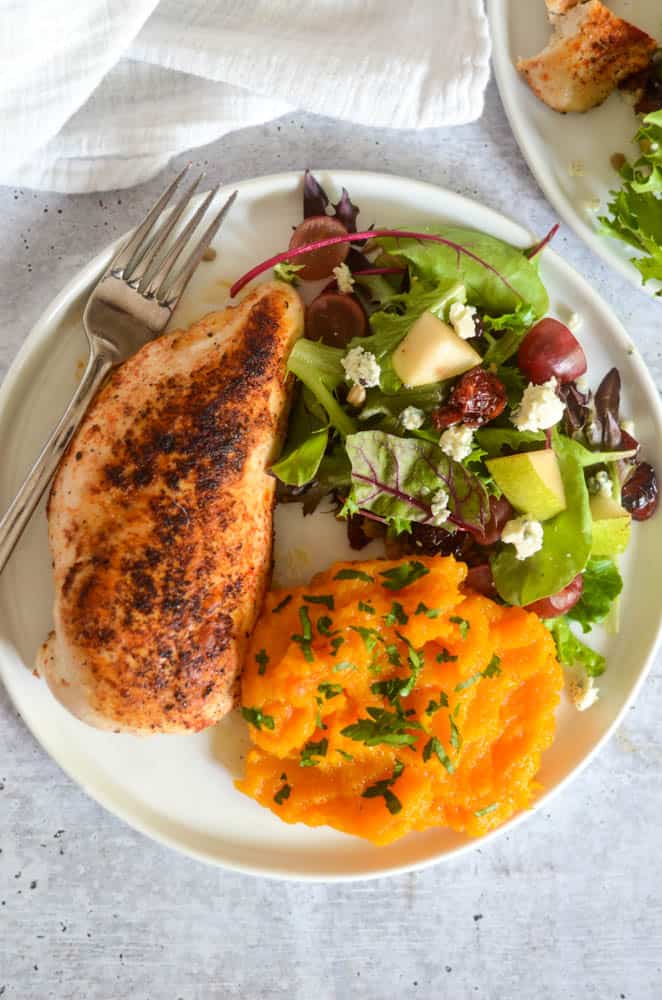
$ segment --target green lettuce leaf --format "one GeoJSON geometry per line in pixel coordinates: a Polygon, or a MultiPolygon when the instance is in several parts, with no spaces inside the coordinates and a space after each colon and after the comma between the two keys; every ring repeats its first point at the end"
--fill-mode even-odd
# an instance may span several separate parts
{"type": "MultiPolygon", "coordinates": [[[[587,564],[591,548],[592,528],[588,494],[579,449],[584,450],[574,441],[554,431],[553,446],[557,456],[564,486],[567,508],[543,524],[544,535],[542,548],[528,559],[517,560],[513,546],[505,545],[491,560],[492,573],[498,593],[508,603],[522,606],[556,593],[568,584],[587,564]]],[[[479,443],[484,447],[483,441],[479,438],[479,443]]]]}
{"type": "Polygon", "coordinates": [[[344,436],[351,434],[356,430],[356,422],[344,410],[332,391],[344,380],[344,371],[341,361],[346,351],[302,338],[296,343],[289,357],[288,370],[297,376],[310,391],[326,413],[331,424],[344,436]]]}
{"type": "Polygon", "coordinates": [[[352,488],[347,509],[351,512],[359,509],[371,511],[403,531],[412,522],[432,522],[431,501],[438,490],[443,488],[449,495],[448,505],[455,525],[482,529],[489,518],[489,498],[481,482],[462,465],[449,459],[436,444],[415,438],[402,438],[376,430],[359,432],[346,438],[346,447],[352,470],[352,488]]]}
{"type": "Polygon", "coordinates": [[[497,317],[483,316],[483,325],[488,346],[484,359],[486,364],[502,365],[517,352],[521,343],[529,329],[533,326],[538,317],[533,307],[527,304],[522,304],[515,312],[497,317]],[[498,339],[491,334],[496,331],[505,331],[498,339]]]}
{"type": "Polygon", "coordinates": [[[328,441],[328,428],[324,427],[313,433],[299,445],[292,448],[277,462],[271,468],[271,472],[284,483],[292,486],[301,487],[315,478],[326,449],[328,441]]]}
{"type": "Polygon", "coordinates": [[[531,445],[544,445],[545,439],[545,432],[520,431],[514,428],[496,428],[491,427],[479,429],[476,433],[476,440],[489,458],[500,456],[505,445],[515,451],[524,450],[529,451],[534,450],[531,445]]]}
{"type": "Polygon", "coordinates": [[[620,190],[610,192],[611,200],[607,206],[608,215],[598,217],[602,230],[605,234],[625,242],[640,251],[642,255],[631,260],[641,273],[643,283],[653,280],[662,281],[662,109],[646,116],[635,138],[642,151],[640,156],[633,164],[627,163],[620,170],[624,183],[620,190]]]}
{"type": "Polygon", "coordinates": [[[435,233],[448,240],[452,246],[403,238],[380,238],[378,242],[390,256],[404,258],[411,266],[415,275],[427,282],[438,282],[443,279],[459,282],[465,286],[468,302],[492,316],[513,314],[529,306],[535,319],[547,313],[549,302],[548,295],[539,275],[537,259],[531,260],[521,251],[487,234],[457,226],[429,227],[426,231],[435,233]]]}
{"type": "MultiPolygon", "coordinates": [[[[398,418],[404,409],[410,406],[416,407],[427,414],[440,404],[444,394],[440,383],[416,388],[403,388],[395,394],[387,394],[378,388],[368,389],[366,399],[357,418],[362,422],[380,416],[398,418]]],[[[437,432],[436,439],[440,436],[437,432]]]]}
{"type": "Polygon", "coordinates": [[[583,574],[583,591],[579,602],[567,612],[567,617],[581,624],[584,633],[589,632],[593,625],[604,622],[609,616],[613,603],[621,593],[623,584],[618,568],[613,560],[606,558],[592,558],[588,563],[583,574]]]}
{"type": "Polygon", "coordinates": [[[605,670],[606,662],[604,657],[587,646],[573,634],[565,615],[545,622],[555,641],[558,659],[563,665],[571,668],[579,665],[583,667],[588,675],[594,677],[600,676],[605,670]]]}

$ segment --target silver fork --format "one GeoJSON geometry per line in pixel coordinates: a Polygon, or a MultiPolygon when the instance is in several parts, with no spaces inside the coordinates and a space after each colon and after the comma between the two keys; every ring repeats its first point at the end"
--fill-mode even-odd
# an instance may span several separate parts
{"type": "Polygon", "coordinates": [[[164,212],[187,170],[187,166],[163,194],[111,262],[91,294],[84,311],[83,322],[89,345],[89,359],[79,386],[63,415],[47,441],[0,523],[0,574],[55,472],[62,457],[91,402],[110,371],[163,331],[170,319],[189,281],[236,198],[235,190],[182,260],[182,254],[217,193],[218,187],[209,193],[170,246],[167,241],[186,211],[201,179],[197,178],[183,194],[170,213],[164,217],[164,212]]]}

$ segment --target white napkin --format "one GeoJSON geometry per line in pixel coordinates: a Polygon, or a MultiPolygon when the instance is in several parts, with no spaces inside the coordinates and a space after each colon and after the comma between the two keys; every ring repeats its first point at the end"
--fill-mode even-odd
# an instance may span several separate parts
{"type": "Polygon", "coordinates": [[[481,0],[160,0],[0,0],[0,183],[72,192],[128,187],[155,175],[175,154],[212,141],[231,131],[272,119],[297,108],[365,125],[410,128],[462,124],[480,117],[489,70],[489,34],[481,0]]]}

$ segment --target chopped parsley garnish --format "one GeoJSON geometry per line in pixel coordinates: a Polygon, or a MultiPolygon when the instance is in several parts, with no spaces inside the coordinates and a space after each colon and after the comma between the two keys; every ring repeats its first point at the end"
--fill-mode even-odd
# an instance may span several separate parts
{"type": "Polygon", "coordinates": [[[314,657],[312,647],[312,626],[307,607],[303,606],[299,608],[299,617],[302,630],[302,634],[293,634],[290,639],[300,645],[305,658],[307,662],[314,662],[314,657]]]}
{"type": "Polygon", "coordinates": [[[466,639],[468,633],[471,627],[469,622],[465,619],[459,616],[451,616],[449,620],[453,623],[458,625],[462,639],[466,639]]]}
{"type": "Polygon", "coordinates": [[[363,612],[371,615],[375,615],[375,608],[370,604],[366,602],[360,601],[359,600],[358,605],[359,610],[363,612]]]}
{"type": "Polygon", "coordinates": [[[374,583],[374,577],[371,576],[363,571],[346,568],[339,571],[334,578],[336,580],[359,580],[368,583],[374,583]]]}
{"type": "Polygon", "coordinates": [[[336,752],[342,756],[345,760],[351,761],[355,760],[353,756],[347,752],[339,748],[336,748],[336,752]]]}
{"type": "Polygon", "coordinates": [[[300,762],[300,767],[308,767],[317,766],[320,762],[317,758],[326,756],[328,748],[328,739],[324,738],[317,742],[309,741],[305,744],[301,753],[300,762]]]}
{"type": "Polygon", "coordinates": [[[387,657],[389,663],[394,666],[401,666],[401,659],[399,651],[396,644],[385,644],[385,650],[387,657]]]}
{"type": "Polygon", "coordinates": [[[366,648],[369,652],[373,650],[375,646],[380,639],[379,633],[374,629],[361,626],[349,626],[350,630],[360,635],[366,648]]]}
{"type": "Polygon", "coordinates": [[[393,745],[412,745],[416,740],[416,736],[407,730],[418,730],[422,729],[419,723],[406,718],[400,706],[398,704],[394,713],[385,709],[372,706],[367,708],[367,714],[371,717],[366,719],[360,719],[355,723],[346,727],[341,731],[341,735],[369,746],[376,746],[380,744],[393,745]]]}
{"type": "Polygon", "coordinates": [[[289,784],[285,783],[274,796],[274,800],[278,805],[282,805],[282,803],[290,797],[291,791],[291,787],[289,784]]]}
{"type": "Polygon", "coordinates": [[[482,679],[482,672],[477,672],[465,680],[459,683],[455,687],[455,692],[460,692],[468,688],[477,682],[482,679]]]}
{"type": "Polygon", "coordinates": [[[451,655],[445,647],[441,652],[436,655],[436,662],[440,663],[451,662],[457,662],[458,656],[451,655]]]}
{"type": "Polygon", "coordinates": [[[495,802],[481,809],[474,812],[475,817],[481,817],[489,814],[494,811],[498,808],[499,804],[498,802],[495,802]]]}
{"type": "Polygon", "coordinates": [[[395,703],[399,698],[403,696],[403,692],[410,682],[410,677],[403,678],[393,678],[376,682],[372,684],[370,689],[373,694],[387,698],[391,703],[395,703]]]}
{"type": "Polygon", "coordinates": [[[440,693],[438,701],[430,700],[425,710],[425,714],[429,715],[433,714],[442,708],[447,708],[449,704],[447,695],[444,691],[440,691],[440,693]]]}
{"type": "Polygon", "coordinates": [[[459,750],[462,745],[462,738],[453,717],[449,716],[451,744],[455,750],[459,750]]]}
{"type": "Polygon", "coordinates": [[[255,660],[258,665],[258,673],[261,677],[265,674],[266,668],[269,662],[269,657],[265,650],[261,649],[255,656],[255,660]]]}
{"type": "Polygon", "coordinates": [[[263,727],[269,730],[274,730],[275,726],[275,722],[273,717],[269,715],[265,715],[259,708],[242,706],[241,712],[244,719],[260,731],[263,727]]]}
{"type": "Polygon", "coordinates": [[[423,602],[419,602],[414,614],[418,615],[422,614],[431,619],[435,619],[439,617],[442,613],[440,609],[428,608],[423,602]]]}
{"type": "Polygon", "coordinates": [[[392,626],[395,624],[405,625],[408,621],[408,616],[405,612],[403,606],[398,602],[393,602],[390,611],[384,617],[384,621],[388,626],[392,626]]]}
{"type": "Polygon", "coordinates": [[[455,692],[459,692],[471,686],[482,678],[490,678],[501,673],[500,662],[500,658],[495,653],[485,669],[472,675],[464,681],[457,684],[455,688],[455,692]]]}
{"type": "Polygon", "coordinates": [[[318,691],[323,694],[326,700],[329,700],[343,693],[343,685],[326,682],[318,684],[318,691]]]}
{"type": "Polygon", "coordinates": [[[383,587],[390,590],[399,590],[403,589],[429,573],[429,569],[416,560],[410,561],[380,572],[383,587]]]}
{"type": "Polygon", "coordinates": [[[303,595],[303,600],[308,603],[325,605],[330,610],[334,610],[334,597],[331,595],[303,595]]]}
{"type": "Polygon", "coordinates": [[[455,768],[452,762],[446,752],[440,740],[434,735],[426,744],[423,750],[423,760],[427,762],[434,753],[450,775],[454,773],[455,768]]]}
{"type": "Polygon", "coordinates": [[[293,597],[291,594],[287,594],[272,610],[272,613],[276,614],[282,610],[292,601],[293,597]]]}
{"type": "Polygon", "coordinates": [[[332,634],[330,630],[333,623],[331,617],[324,615],[318,619],[317,624],[317,629],[320,634],[328,637],[332,634]]]}
{"type": "Polygon", "coordinates": [[[494,654],[491,659],[488,665],[483,672],[483,677],[488,678],[499,675],[501,672],[500,663],[501,661],[498,655],[494,654]]]}
{"type": "Polygon", "coordinates": [[[366,788],[361,796],[367,798],[383,797],[388,811],[392,814],[397,814],[402,808],[402,804],[395,794],[392,792],[391,787],[401,775],[404,769],[404,765],[401,761],[397,760],[391,777],[377,782],[373,785],[366,788]]]}
{"type": "Polygon", "coordinates": [[[411,673],[404,688],[402,689],[401,696],[404,697],[408,696],[412,691],[424,666],[424,659],[422,651],[416,650],[408,639],[398,632],[395,632],[399,639],[407,645],[408,651],[408,658],[411,669],[411,673]]]}
{"type": "Polygon", "coordinates": [[[343,660],[334,665],[333,672],[341,672],[349,670],[356,670],[356,666],[352,662],[347,660],[343,660]]]}
{"type": "Polygon", "coordinates": [[[333,638],[331,642],[332,652],[331,656],[336,656],[339,648],[344,643],[345,639],[341,636],[336,636],[338,637],[333,638]]]}

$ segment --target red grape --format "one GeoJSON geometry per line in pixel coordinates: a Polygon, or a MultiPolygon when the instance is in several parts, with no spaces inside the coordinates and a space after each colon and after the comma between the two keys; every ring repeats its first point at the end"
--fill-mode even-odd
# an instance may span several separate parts
{"type": "MultiPolygon", "coordinates": [[[[302,280],[317,280],[330,276],[334,268],[345,261],[349,253],[350,243],[340,243],[311,251],[293,259],[294,264],[303,265],[303,269],[297,273],[302,280]]],[[[294,231],[290,240],[289,249],[295,249],[317,241],[347,234],[347,230],[340,221],[330,216],[323,215],[310,217],[304,220],[294,231]]]]}
{"type": "Polygon", "coordinates": [[[649,463],[643,462],[636,465],[635,469],[626,480],[622,488],[621,502],[623,506],[631,515],[635,521],[644,521],[651,517],[657,509],[659,501],[659,492],[657,478],[655,471],[649,463]]]}
{"type": "Polygon", "coordinates": [[[367,327],[366,315],[361,305],[352,295],[325,291],[310,303],[306,311],[306,337],[311,340],[320,341],[333,347],[345,347],[353,338],[365,335],[367,327]]]}
{"type": "Polygon", "coordinates": [[[526,610],[534,612],[542,618],[553,618],[562,615],[575,606],[581,597],[583,589],[583,577],[579,573],[567,586],[557,593],[546,598],[541,599],[526,606],[526,610]]]}
{"type": "Polygon", "coordinates": [[[516,515],[514,509],[504,495],[498,498],[492,495],[489,497],[490,517],[482,532],[475,529],[472,533],[475,541],[480,545],[487,546],[495,544],[500,538],[504,525],[516,515]]]}
{"type": "Polygon", "coordinates": [[[489,563],[485,563],[469,568],[464,583],[465,586],[478,593],[491,599],[496,599],[498,595],[489,563]]]}
{"type": "Polygon", "coordinates": [[[532,383],[541,384],[555,376],[561,384],[573,381],[585,373],[587,368],[586,358],[582,347],[567,326],[553,318],[544,318],[529,330],[521,344],[518,353],[518,363],[520,368],[532,383]]]}

